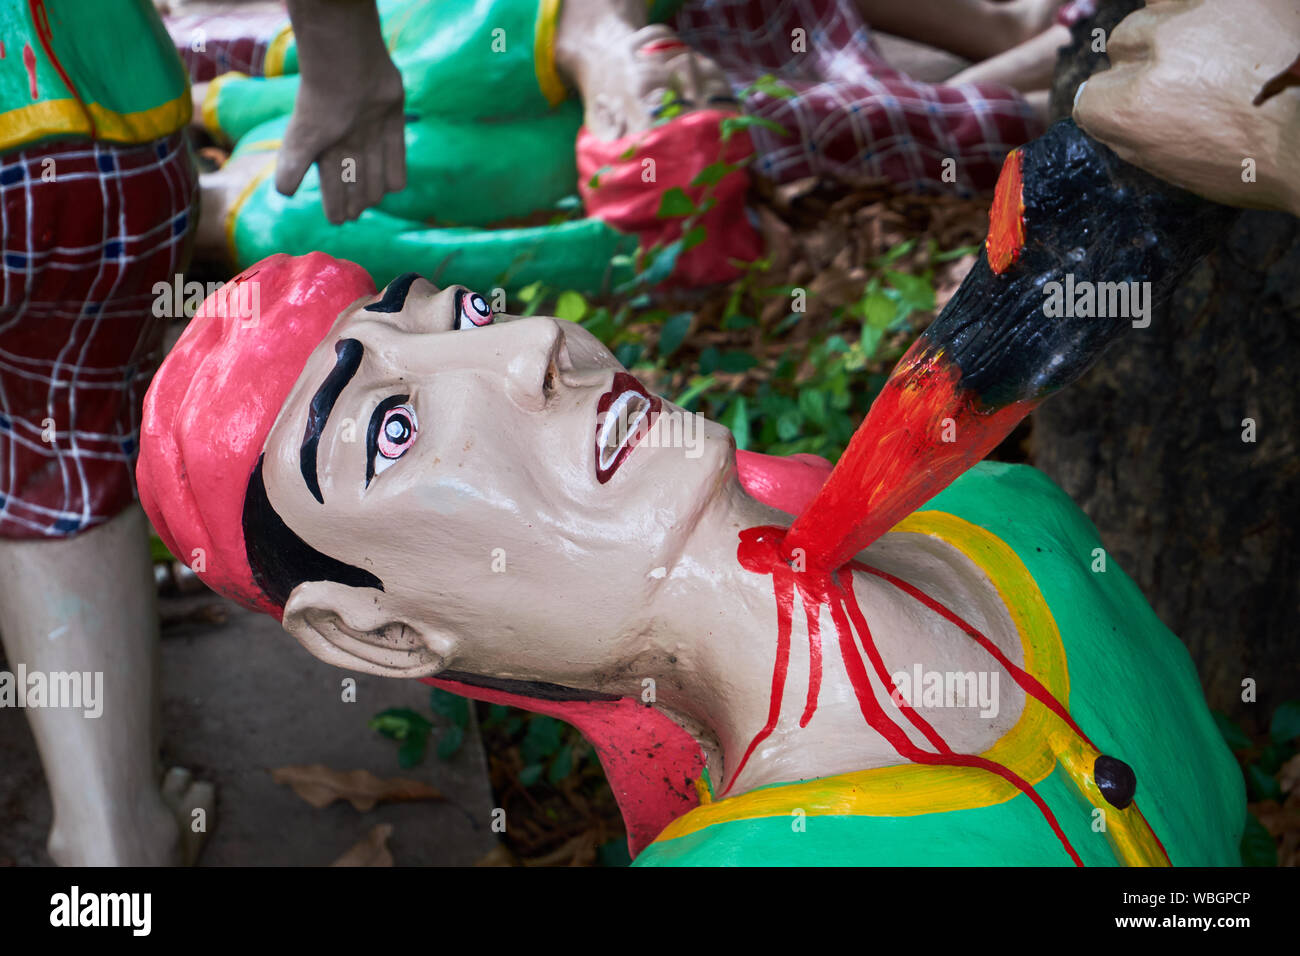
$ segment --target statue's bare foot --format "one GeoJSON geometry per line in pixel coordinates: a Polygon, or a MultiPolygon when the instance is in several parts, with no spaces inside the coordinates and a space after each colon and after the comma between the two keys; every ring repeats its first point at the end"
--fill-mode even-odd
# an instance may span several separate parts
{"type": "Polygon", "coordinates": [[[96,800],[74,815],[56,816],[47,844],[50,855],[60,866],[159,866],[192,865],[214,820],[215,791],[211,783],[193,781],[189,771],[174,767],[165,776],[160,789],[142,794],[128,801],[96,800]]]}
{"type": "Polygon", "coordinates": [[[656,24],[606,35],[600,43],[587,42],[568,50],[568,55],[559,57],[583,98],[586,128],[600,139],[611,140],[647,129],[669,109],[676,111],[703,109],[737,109],[737,103],[723,70],[709,58],[691,49],[667,26],[656,24]]]}
{"type": "Polygon", "coordinates": [[[194,781],[189,771],[175,766],[168,771],[164,778],[161,791],[162,800],[172,812],[179,829],[179,852],[181,865],[190,866],[195,864],[215,817],[216,800],[215,787],[207,781],[194,781]]]}

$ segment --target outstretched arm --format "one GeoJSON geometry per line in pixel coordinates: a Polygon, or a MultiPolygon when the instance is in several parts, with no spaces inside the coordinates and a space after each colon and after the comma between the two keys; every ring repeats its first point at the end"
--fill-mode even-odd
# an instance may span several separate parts
{"type": "Polygon", "coordinates": [[[1108,43],[1109,69],[1090,78],[1079,90],[1073,115],[1080,127],[1115,150],[1121,157],[1153,174],[1215,201],[1237,206],[1282,209],[1300,216],[1300,88],[1289,83],[1300,80],[1300,33],[1300,7],[1292,0],[1205,0],[1201,3],[1175,3],[1134,11],[1113,30],[1108,43]]]}
{"type": "Polygon", "coordinates": [[[288,8],[298,47],[301,81],[292,116],[280,152],[275,186],[284,195],[293,195],[313,161],[319,165],[323,204],[328,220],[336,224],[353,219],[378,202],[385,193],[402,190],[406,182],[402,80],[385,47],[374,0],[289,0],[288,8]]]}

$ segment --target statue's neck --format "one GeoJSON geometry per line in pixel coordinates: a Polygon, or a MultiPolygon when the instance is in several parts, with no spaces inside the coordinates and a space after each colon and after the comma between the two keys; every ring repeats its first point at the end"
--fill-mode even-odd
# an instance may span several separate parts
{"type": "Polygon", "coordinates": [[[731,796],[765,784],[837,774],[905,762],[911,745],[933,751],[938,740],[960,752],[981,752],[1013,724],[1023,706],[1023,694],[991,656],[938,609],[942,607],[975,626],[1016,663],[1023,657],[1014,624],[987,577],[953,547],[934,537],[905,533],[888,534],[860,556],[862,567],[834,573],[790,567],[779,555],[779,537],[790,518],[737,493],[703,519],[667,577],[656,599],[656,617],[644,636],[649,650],[640,664],[654,672],[657,704],[696,737],[703,747],[717,791],[731,796]],[[923,707],[919,685],[912,718],[890,700],[894,674],[921,675],[973,674],[974,696],[923,707]],[[929,607],[897,582],[910,583],[933,602],[929,607]]]}

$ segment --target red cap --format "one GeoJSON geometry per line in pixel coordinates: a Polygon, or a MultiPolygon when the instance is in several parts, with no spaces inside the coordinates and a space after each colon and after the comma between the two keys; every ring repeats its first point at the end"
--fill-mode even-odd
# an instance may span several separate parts
{"type": "Polygon", "coordinates": [[[281,617],[283,612],[256,585],[247,559],[242,524],[245,491],[276,417],[311,354],[341,313],[360,298],[375,294],[375,285],[362,267],[318,252],[304,256],[274,255],[248,268],[204,302],[158,370],[145,397],[137,478],[141,503],[166,546],[212,588],[249,608],[281,617]]]}

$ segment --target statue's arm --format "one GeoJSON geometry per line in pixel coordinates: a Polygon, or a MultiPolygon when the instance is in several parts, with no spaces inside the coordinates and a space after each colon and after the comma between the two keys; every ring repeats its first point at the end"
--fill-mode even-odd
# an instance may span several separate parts
{"type": "Polygon", "coordinates": [[[1206,198],[1233,206],[1282,209],[1300,216],[1300,7],[1291,0],[1209,0],[1179,9],[1141,9],[1129,15],[1112,31],[1107,47],[1111,68],[1092,76],[1078,91],[1073,115],[1078,126],[1136,166],[1206,198]]]}
{"type": "Polygon", "coordinates": [[[298,48],[300,84],[292,118],[281,147],[275,185],[282,194],[293,195],[311,164],[319,164],[323,204],[328,219],[335,224],[353,219],[380,200],[385,193],[403,189],[406,181],[402,79],[386,50],[374,0],[288,0],[288,9],[298,48]]]}

